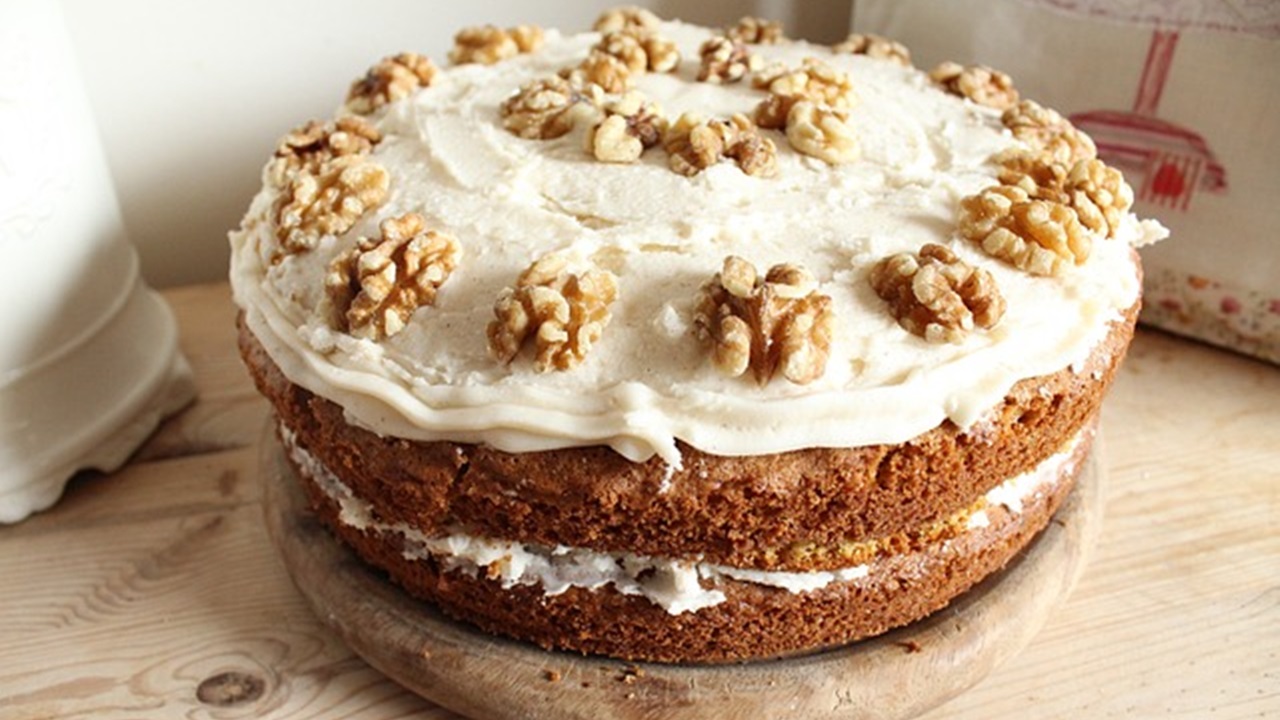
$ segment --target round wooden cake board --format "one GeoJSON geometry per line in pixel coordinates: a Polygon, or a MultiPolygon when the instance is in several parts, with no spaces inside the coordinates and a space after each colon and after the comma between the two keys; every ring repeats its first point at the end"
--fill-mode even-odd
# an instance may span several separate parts
{"type": "Polygon", "coordinates": [[[878,637],[807,656],[734,665],[690,666],[637,663],[544,650],[529,644],[491,636],[446,617],[432,607],[409,596],[339,543],[310,513],[305,496],[270,427],[262,442],[264,504],[268,528],[294,581],[321,621],[368,663],[409,690],[471,718],[549,720],[760,718],[847,718],[887,720],[913,717],[961,693],[1024,647],[1071,590],[1100,529],[1103,478],[1098,441],[1075,488],[1041,536],[1006,567],[930,617],[878,637]]]}

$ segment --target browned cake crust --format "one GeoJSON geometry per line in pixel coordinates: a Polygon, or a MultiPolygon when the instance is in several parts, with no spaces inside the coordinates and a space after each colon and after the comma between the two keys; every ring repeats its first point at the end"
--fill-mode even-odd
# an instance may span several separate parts
{"type": "Polygon", "coordinates": [[[1064,446],[1096,413],[1130,340],[1138,306],[1134,305],[1081,367],[1018,382],[991,417],[966,433],[948,422],[906,443],[845,449],[809,449],[771,455],[743,457],[712,456],[681,443],[685,467],[673,473],[659,458],[634,464],[604,446],[515,454],[478,445],[385,438],[346,423],[341,407],[289,382],[240,320],[241,352],[261,392],[271,401],[279,417],[305,447],[387,521],[407,523],[429,535],[459,528],[470,534],[551,546],[559,545],[659,556],[701,556],[708,562],[763,569],[812,570],[857,565],[886,548],[916,547],[992,487],[1032,468],[1064,446]]]}
{"type": "Polygon", "coordinates": [[[1000,505],[986,509],[990,524],[900,554],[887,553],[873,560],[866,577],[803,593],[725,579],[715,585],[728,596],[724,603],[673,616],[644,597],[621,594],[609,586],[595,590],[574,587],[556,596],[546,596],[539,585],[506,587],[481,575],[457,570],[444,572],[433,559],[407,560],[400,535],[366,531],[339,522],[339,505],[295,465],[317,516],[370,564],[383,569],[412,595],[433,602],[449,615],[476,625],[487,631],[537,643],[543,647],[607,655],[638,661],[714,663],[783,656],[838,646],[913,622],[947,605],[952,599],[1009,562],[1046,524],[1072,487],[1093,438],[1088,430],[1055,481],[1047,483],[1024,501],[1022,512],[1013,514],[1000,505]]]}

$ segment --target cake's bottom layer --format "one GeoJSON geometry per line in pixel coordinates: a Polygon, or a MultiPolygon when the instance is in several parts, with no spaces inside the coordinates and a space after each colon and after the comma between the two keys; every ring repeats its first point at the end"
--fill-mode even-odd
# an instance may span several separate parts
{"type": "Polygon", "coordinates": [[[724,597],[722,601],[676,614],[640,594],[625,594],[609,583],[593,589],[574,585],[549,595],[541,584],[505,584],[498,574],[460,566],[449,558],[421,552],[421,547],[402,533],[381,531],[364,523],[355,523],[324,471],[300,460],[300,453],[287,453],[319,518],[368,563],[384,570],[410,594],[437,604],[445,613],[491,632],[537,643],[544,647],[655,662],[727,662],[788,655],[846,644],[924,618],[1007,563],[1044,527],[1071,489],[1093,438],[1092,424],[1058,459],[1050,476],[1039,479],[1031,491],[1006,504],[991,503],[972,517],[965,531],[898,554],[881,554],[845,579],[836,579],[811,590],[795,591],[724,576],[701,581],[706,589],[724,597]]]}

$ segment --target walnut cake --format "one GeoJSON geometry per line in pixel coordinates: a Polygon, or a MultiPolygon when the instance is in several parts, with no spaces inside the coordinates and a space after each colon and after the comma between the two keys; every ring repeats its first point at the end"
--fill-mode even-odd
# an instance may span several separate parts
{"type": "Polygon", "coordinates": [[[913,67],[909,49],[888,38],[856,34],[830,48],[791,38],[779,23],[751,17],[718,29],[689,25],[630,7],[606,11],[591,30],[572,34],[533,26],[464,28],[445,58],[400,51],[334,88],[339,111],[285,132],[231,246],[242,357],[275,413],[279,437],[316,514],[335,535],[411,594],[482,630],[569,651],[661,662],[724,662],[791,655],[849,643],[925,617],[1004,565],[1042,529],[1070,490],[1096,432],[1100,404],[1128,347],[1140,299],[1139,247],[1167,233],[1130,212],[1133,192],[1067,118],[1020,95],[1009,75],[984,66],[913,67]]]}

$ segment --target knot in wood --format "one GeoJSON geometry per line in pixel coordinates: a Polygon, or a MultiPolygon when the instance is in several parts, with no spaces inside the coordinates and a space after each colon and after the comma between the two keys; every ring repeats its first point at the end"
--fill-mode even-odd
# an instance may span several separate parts
{"type": "Polygon", "coordinates": [[[197,699],[203,704],[221,707],[233,706],[255,701],[262,696],[266,685],[265,681],[258,676],[242,672],[232,671],[218,674],[207,678],[198,685],[196,692],[197,699]]]}

